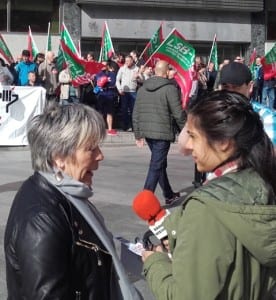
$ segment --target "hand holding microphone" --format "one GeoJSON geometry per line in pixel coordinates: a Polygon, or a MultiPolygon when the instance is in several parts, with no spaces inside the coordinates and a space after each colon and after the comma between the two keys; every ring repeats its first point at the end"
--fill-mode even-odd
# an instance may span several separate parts
{"type": "MultiPolygon", "coordinates": [[[[147,222],[149,226],[150,231],[160,240],[166,249],[168,249],[168,244],[164,243],[167,238],[167,232],[163,225],[164,219],[170,214],[169,210],[162,208],[159,201],[152,191],[148,190],[143,190],[134,198],[132,207],[134,211],[139,217],[147,222]]],[[[144,244],[149,244],[151,242],[146,243],[145,238],[146,234],[148,240],[150,235],[146,232],[143,239],[144,244]]],[[[151,250],[151,248],[147,247],[146,248],[151,250]]]]}

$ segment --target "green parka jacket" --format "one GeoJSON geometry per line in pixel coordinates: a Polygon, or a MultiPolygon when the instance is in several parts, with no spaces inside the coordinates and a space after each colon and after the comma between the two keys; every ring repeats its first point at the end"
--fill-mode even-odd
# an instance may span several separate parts
{"type": "Polygon", "coordinates": [[[257,173],[252,170],[248,169],[239,172],[227,174],[211,181],[206,185],[196,190],[188,196],[182,207],[178,207],[165,221],[165,226],[167,230],[172,254],[172,261],[163,253],[155,253],[148,258],[144,265],[144,273],[157,300],[169,299],[178,300],[212,300],[216,299],[227,300],[258,300],[273,299],[270,295],[276,279],[276,206],[267,204],[271,196],[275,197],[257,173]]]}

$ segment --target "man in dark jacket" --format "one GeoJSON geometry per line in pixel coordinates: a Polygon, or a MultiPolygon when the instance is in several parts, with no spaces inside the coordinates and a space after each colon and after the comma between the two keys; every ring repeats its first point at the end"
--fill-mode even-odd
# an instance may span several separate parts
{"type": "Polygon", "coordinates": [[[145,81],[143,85],[138,91],[133,113],[133,127],[137,146],[142,147],[145,139],[151,151],[151,160],[144,188],[154,192],[158,182],[161,187],[166,200],[166,204],[170,204],[181,195],[178,193],[174,193],[169,182],[166,171],[167,165],[167,157],[170,147],[170,143],[175,140],[175,129],[176,125],[180,131],[184,125],[185,118],[185,114],[181,106],[181,101],[178,90],[175,86],[168,78],[169,68],[169,64],[165,61],[159,60],[155,67],[155,76],[145,81]]]}

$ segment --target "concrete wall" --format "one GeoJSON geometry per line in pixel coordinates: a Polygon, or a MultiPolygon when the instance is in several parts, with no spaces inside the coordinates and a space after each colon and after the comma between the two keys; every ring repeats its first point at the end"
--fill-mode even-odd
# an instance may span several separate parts
{"type": "Polygon", "coordinates": [[[246,43],[251,43],[251,20],[250,13],[243,13],[237,12],[233,13],[225,12],[221,13],[208,11],[195,11],[183,9],[166,9],[158,8],[158,10],[151,8],[136,8],[132,10],[128,10],[122,7],[115,7],[110,10],[100,6],[83,7],[81,18],[82,37],[88,37],[97,38],[101,37],[103,25],[105,20],[107,21],[112,38],[133,39],[147,39],[151,37],[160,24],[161,19],[164,21],[164,33],[165,37],[175,26],[188,40],[195,41],[211,41],[216,32],[218,40],[225,42],[246,43]]]}
{"type": "MultiPolygon", "coordinates": [[[[79,6],[77,6],[75,2],[71,1],[70,3],[68,2],[63,3],[61,10],[61,18],[60,22],[64,22],[74,41],[76,45],[81,37],[81,20],[80,22],[81,15],[79,6]]],[[[3,36],[12,54],[15,59],[22,51],[22,50],[27,48],[27,32],[25,33],[2,33],[3,36]]],[[[34,32],[32,32],[35,42],[40,52],[45,52],[46,44],[47,34],[37,34],[34,32]]],[[[58,34],[56,35],[52,35],[52,49],[57,56],[58,51],[60,35],[58,34]]]]}
{"type": "MultiPolygon", "coordinates": [[[[13,56],[15,58],[21,53],[23,49],[27,49],[27,33],[23,34],[19,33],[14,33],[6,34],[8,33],[3,33],[3,38],[4,36],[5,41],[13,56]]],[[[45,52],[47,35],[38,34],[32,33],[34,39],[39,51],[44,52],[45,52]]],[[[59,42],[59,35],[54,35],[56,36],[52,36],[52,47],[53,51],[57,54],[59,42]]]]}
{"type": "Polygon", "coordinates": [[[103,5],[122,6],[127,6],[131,8],[139,6],[146,7],[165,7],[170,8],[172,7],[189,9],[189,8],[201,10],[222,10],[241,11],[241,10],[249,12],[258,11],[263,11],[263,0],[227,0],[173,0],[175,1],[161,0],[158,1],[154,0],[144,0],[140,1],[132,0],[101,0],[97,1],[93,0],[77,0],[76,2],[80,4],[86,4],[95,5],[99,4],[103,5]]]}
{"type": "Polygon", "coordinates": [[[252,23],[252,28],[251,43],[247,53],[247,57],[249,60],[250,55],[255,47],[257,54],[258,55],[263,56],[265,52],[265,40],[266,36],[265,21],[265,17],[263,12],[259,13],[252,13],[251,17],[252,23]]]}

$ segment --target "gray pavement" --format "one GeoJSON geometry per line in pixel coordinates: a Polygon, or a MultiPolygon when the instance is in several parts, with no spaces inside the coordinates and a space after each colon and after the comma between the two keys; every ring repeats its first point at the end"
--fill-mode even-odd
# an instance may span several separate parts
{"type": "MultiPolygon", "coordinates": [[[[94,193],[92,200],[103,215],[105,219],[107,226],[115,236],[122,236],[133,241],[136,236],[141,236],[147,229],[146,224],[133,213],[131,207],[134,196],[142,189],[147,171],[150,155],[150,153],[147,147],[140,149],[135,146],[134,138],[132,133],[119,132],[118,137],[108,136],[102,146],[105,159],[100,165],[99,170],[95,172],[93,179],[94,193]]],[[[3,242],[4,232],[10,206],[16,192],[22,183],[28,176],[32,174],[29,149],[28,147],[0,147],[0,259],[0,300],[6,299],[5,266],[3,247],[3,242]]],[[[194,165],[190,157],[184,157],[179,152],[178,146],[176,143],[172,145],[168,158],[168,172],[171,183],[175,191],[180,190],[187,193],[192,190],[193,170],[194,165]]],[[[146,300],[153,300],[154,298],[150,292],[144,280],[140,279],[134,283],[141,292],[146,300]]],[[[156,193],[162,203],[161,191],[158,186],[156,193]]]]}

